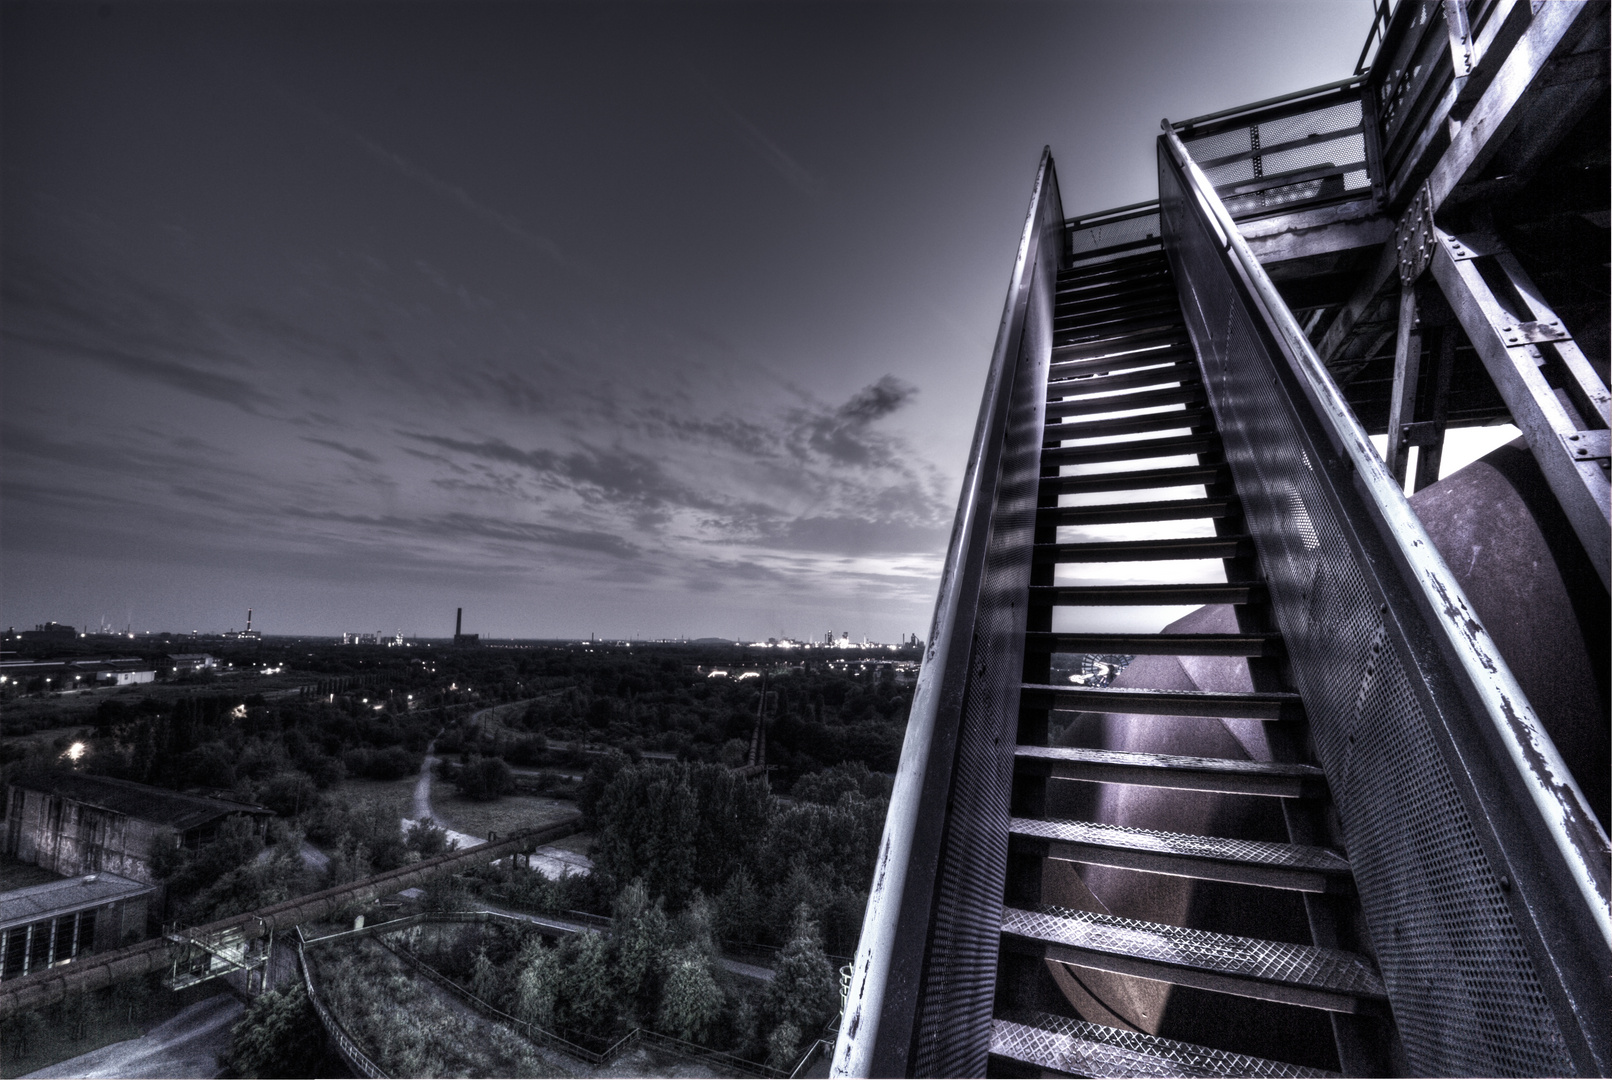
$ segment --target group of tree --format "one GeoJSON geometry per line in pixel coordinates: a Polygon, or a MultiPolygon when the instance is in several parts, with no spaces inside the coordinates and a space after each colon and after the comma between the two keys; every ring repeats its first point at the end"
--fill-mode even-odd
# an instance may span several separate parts
{"type": "Polygon", "coordinates": [[[482,1000],[516,1018],[591,1049],[599,1050],[639,1026],[692,1043],[787,1068],[838,1009],[837,979],[808,906],[798,904],[787,922],[787,940],[776,960],[773,979],[762,988],[723,966],[717,907],[697,889],[675,912],[640,879],[633,879],[615,895],[609,932],[575,934],[553,945],[532,928],[456,926],[419,944],[422,958],[482,1000]]]}

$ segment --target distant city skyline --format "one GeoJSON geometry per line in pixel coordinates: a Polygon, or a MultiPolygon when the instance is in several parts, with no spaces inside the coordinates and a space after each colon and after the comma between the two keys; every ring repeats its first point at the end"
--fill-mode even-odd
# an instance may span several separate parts
{"type": "Polygon", "coordinates": [[[1372,0],[1068,4],[138,3],[0,5],[1,261],[4,398],[0,402],[0,626],[78,620],[163,629],[240,627],[249,606],[266,634],[336,635],[362,627],[439,634],[461,604],[485,637],[774,637],[832,625],[888,641],[928,625],[978,402],[1037,157],[1050,142],[1070,214],[1151,197],[1159,117],[1195,115],[1348,76],[1370,23],[1372,0]]]}

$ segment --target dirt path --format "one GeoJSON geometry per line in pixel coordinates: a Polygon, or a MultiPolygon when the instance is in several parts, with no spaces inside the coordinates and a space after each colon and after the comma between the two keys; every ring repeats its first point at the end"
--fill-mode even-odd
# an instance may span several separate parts
{"type": "Polygon", "coordinates": [[[220,1057],[228,1049],[231,1028],[245,1008],[232,994],[223,993],[189,1006],[142,1037],[112,1044],[26,1075],[35,1078],[161,1078],[216,1077],[221,1069],[220,1057]]]}
{"type": "MultiPolygon", "coordinates": [[[[412,818],[402,818],[399,825],[404,832],[423,819],[430,818],[440,827],[444,827],[433,811],[431,801],[431,790],[437,758],[434,754],[434,740],[428,747],[412,797],[412,818]]],[[[459,849],[465,849],[484,843],[486,838],[447,829],[448,839],[456,842],[459,849]]]]}

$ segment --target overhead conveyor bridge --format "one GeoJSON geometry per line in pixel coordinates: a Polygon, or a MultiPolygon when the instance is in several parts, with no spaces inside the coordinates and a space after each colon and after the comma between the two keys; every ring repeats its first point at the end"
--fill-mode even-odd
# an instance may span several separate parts
{"type": "Polygon", "coordinates": [[[1608,392],[1607,381],[1608,18],[1605,3],[1408,0],[1381,8],[1353,79],[1174,125],[1159,135],[1157,201],[1067,219],[1050,151],[1037,172],[986,385],[833,1062],[836,1076],[1607,1075],[1612,1066],[1612,932],[1608,922],[1607,739],[1608,392]],[[1440,459],[1450,430],[1511,421],[1525,440],[1441,481],[1440,459]],[[1091,677],[1094,656],[1129,664],[1112,684],[1091,677]]]}

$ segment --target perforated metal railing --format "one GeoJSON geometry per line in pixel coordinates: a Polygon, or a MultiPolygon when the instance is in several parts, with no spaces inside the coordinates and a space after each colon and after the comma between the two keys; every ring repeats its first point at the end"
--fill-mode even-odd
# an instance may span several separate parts
{"type": "Polygon", "coordinates": [[[1358,200],[1369,202],[1374,199],[1372,179],[1376,170],[1362,100],[1363,79],[1356,78],[1175,124],[1184,146],[1215,189],[1235,221],[1358,200]]]}
{"type": "Polygon", "coordinates": [[[1378,963],[1413,1072],[1449,1075],[1607,1074],[1609,1059],[1608,843],[1560,759],[1409,507],[1181,140],[1168,127],[1158,153],[1163,234],[1208,392],[1316,743],[1337,806],[1378,963]]]}
{"type": "Polygon", "coordinates": [[[1009,832],[1008,813],[1026,618],[1055,283],[1067,240],[1051,153],[1043,152],[989,372],[922,668],[915,692],[833,1064],[836,1076],[984,1075],[989,1047],[1009,832]]]}
{"type": "Polygon", "coordinates": [[[1140,203],[1072,218],[1065,222],[1065,268],[1094,266],[1131,256],[1147,250],[1158,250],[1162,244],[1157,200],[1140,203]]]}

